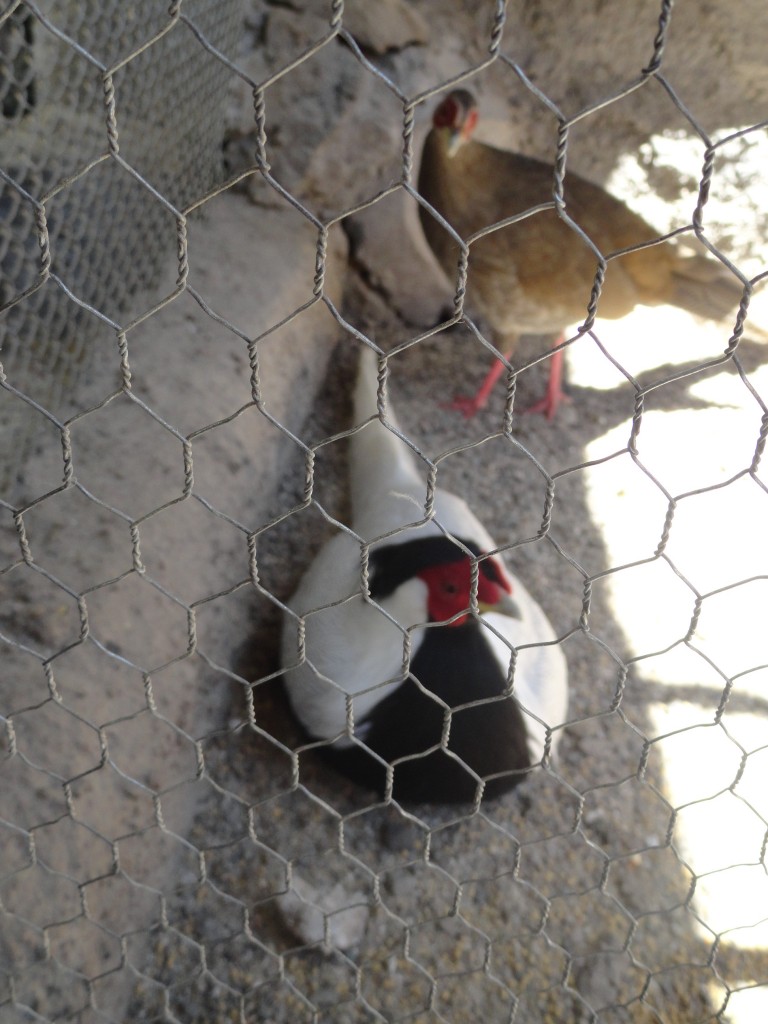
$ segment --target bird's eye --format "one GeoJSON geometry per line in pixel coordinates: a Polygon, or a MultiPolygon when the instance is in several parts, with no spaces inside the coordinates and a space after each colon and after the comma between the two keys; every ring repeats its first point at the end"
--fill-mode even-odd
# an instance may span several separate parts
{"type": "Polygon", "coordinates": [[[454,595],[458,593],[458,589],[457,585],[451,582],[444,582],[443,589],[446,594],[454,595]]]}

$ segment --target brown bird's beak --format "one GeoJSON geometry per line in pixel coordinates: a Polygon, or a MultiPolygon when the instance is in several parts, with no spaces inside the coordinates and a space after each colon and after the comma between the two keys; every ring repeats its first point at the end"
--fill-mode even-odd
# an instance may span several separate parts
{"type": "Polygon", "coordinates": [[[523,616],[520,607],[511,595],[505,593],[499,601],[494,604],[490,604],[483,602],[478,602],[478,609],[480,613],[493,612],[517,619],[522,620],[523,616]]]}
{"type": "Polygon", "coordinates": [[[465,139],[461,128],[458,128],[449,130],[447,153],[448,157],[453,157],[459,150],[466,140],[465,139]]]}

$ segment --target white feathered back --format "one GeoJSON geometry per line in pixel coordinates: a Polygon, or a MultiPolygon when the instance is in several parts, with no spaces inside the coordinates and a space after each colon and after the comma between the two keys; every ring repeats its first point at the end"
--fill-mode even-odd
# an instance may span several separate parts
{"type": "MultiPolygon", "coordinates": [[[[289,604],[295,615],[306,616],[306,662],[297,665],[297,621],[287,616],[283,631],[282,654],[287,690],[296,714],[314,737],[333,738],[343,733],[347,719],[346,698],[353,695],[355,720],[362,720],[382,698],[395,690],[402,680],[402,652],[407,630],[425,620],[426,586],[415,577],[381,602],[385,614],[362,598],[361,549],[354,537],[342,531],[326,544],[307,571],[289,604]]],[[[350,456],[351,528],[364,542],[398,543],[437,533],[472,541],[484,551],[496,550],[494,540],[462,499],[439,488],[435,493],[435,518],[424,523],[429,468],[395,432],[401,429],[387,399],[384,403],[384,421],[378,418],[379,360],[374,350],[362,348],[354,397],[354,425],[365,424],[352,435],[350,456]]],[[[515,693],[526,714],[530,753],[535,762],[542,756],[547,725],[559,725],[565,720],[567,704],[566,664],[554,632],[543,611],[520,582],[508,573],[522,619],[491,613],[482,616],[494,654],[506,672],[513,646],[517,651],[515,693]]],[[[410,635],[413,658],[424,637],[424,629],[414,629],[410,635]]]]}

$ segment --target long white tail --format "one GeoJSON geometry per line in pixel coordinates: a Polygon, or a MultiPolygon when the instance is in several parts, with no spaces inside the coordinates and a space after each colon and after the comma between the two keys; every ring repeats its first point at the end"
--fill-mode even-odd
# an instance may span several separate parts
{"type": "MultiPolygon", "coordinates": [[[[378,357],[372,349],[361,347],[357,379],[354,396],[354,410],[355,426],[372,420],[352,437],[350,459],[351,497],[354,528],[368,540],[398,527],[420,521],[423,515],[427,489],[427,466],[419,467],[416,458],[408,445],[378,419],[378,357]]],[[[385,422],[399,431],[400,427],[385,391],[385,422]]]]}

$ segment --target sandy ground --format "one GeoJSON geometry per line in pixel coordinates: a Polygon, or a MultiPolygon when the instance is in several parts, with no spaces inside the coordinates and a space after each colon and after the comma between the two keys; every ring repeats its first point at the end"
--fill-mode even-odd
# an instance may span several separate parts
{"type": "MultiPolygon", "coordinates": [[[[266,342],[278,362],[294,349],[304,373],[322,373],[321,347],[337,343],[326,379],[307,421],[266,357],[262,368],[267,408],[316,454],[312,505],[303,509],[306,456],[283,432],[277,451],[260,441],[252,409],[230,418],[250,397],[244,343],[226,330],[216,338],[192,302],[167,311],[180,333],[159,331],[165,350],[138,336],[131,349],[137,390],[155,416],[114,400],[97,430],[85,418],[73,428],[78,482],[106,505],[95,505],[81,492],[62,492],[33,507],[24,518],[38,564],[86,597],[91,634],[80,644],[75,600],[26,565],[14,570],[18,614],[13,655],[17,789],[5,787],[3,817],[11,822],[5,956],[35,960],[46,936],[52,957],[24,970],[16,998],[50,1019],[67,1011],[86,1021],[88,1000],[117,1020],[163,1020],[166,1005],[177,1020],[471,1020],[684,1022],[713,1019],[731,988],[767,981],[762,939],[723,935],[713,959],[713,935],[691,893],[697,867],[675,822],[670,777],[648,740],[679,729],[652,719],[659,706],[693,708],[682,724],[711,725],[723,692],[700,667],[686,689],[666,690],[662,677],[626,660],[659,649],[659,639],[642,633],[649,621],[670,624],[665,644],[682,641],[692,612],[689,594],[677,616],[656,614],[671,582],[629,583],[634,603],[617,606],[605,569],[654,555],[666,505],[657,499],[638,518],[626,475],[607,473],[609,499],[597,500],[589,445],[615,434],[614,450],[626,449],[635,392],[627,382],[589,368],[596,346],[583,338],[572,361],[573,401],[551,425],[536,417],[516,419],[512,437],[502,437],[503,393],[468,424],[440,404],[485,372],[487,352],[458,328],[403,350],[392,361],[392,397],[407,432],[441,463],[441,481],[474,505],[562,634],[570,672],[571,720],[555,771],[538,773],[524,788],[468,817],[436,808],[384,808],[304,754],[293,780],[295,733],[275,678],[279,609],[330,528],[318,509],[345,516],[345,442],[322,443],[347,427],[356,342],[322,308],[317,325],[294,324],[289,338],[266,342]],[[156,417],[185,435],[218,422],[192,439],[196,500],[173,504],[183,491],[182,444],[156,417]],[[117,509],[140,523],[143,575],[130,573],[132,539],[117,509]],[[551,533],[536,540],[545,506],[546,480],[557,477],[551,533]],[[582,625],[585,574],[595,578],[587,632],[582,625]],[[247,534],[254,534],[259,587],[252,586],[247,534]],[[189,609],[194,609],[197,647],[189,654],[189,609]],[[51,653],[55,697],[43,668],[51,653]],[[619,535],[626,547],[612,552],[606,538],[619,535]],[[269,469],[278,491],[262,484],[269,469]]],[[[752,398],[730,392],[727,406],[705,389],[718,370],[664,386],[652,406],[659,415],[707,408],[724,418],[738,400],[748,417],[741,465],[749,464],[760,425],[752,398]]],[[[297,226],[233,196],[200,230],[200,249],[209,257],[243,217],[253,215],[278,249],[297,226]]],[[[389,350],[413,337],[374,294],[358,284],[349,290],[344,317],[389,350]]],[[[700,800],[699,834],[707,841],[720,829],[722,807],[707,800],[735,783],[732,756],[700,800]]],[[[222,279],[207,261],[193,277],[210,303],[241,301],[231,271],[222,279]]],[[[30,465],[26,485],[36,494],[61,471],[57,444],[30,465]]],[[[687,318],[681,360],[721,344],[687,318]]],[[[764,697],[736,685],[730,706],[765,721],[764,697]]],[[[522,373],[518,398],[530,402],[543,384],[545,363],[522,373]]],[[[637,373],[667,375],[668,349],[656,346],[637,373]]],[[[681,452],[664,432],[652,450],[678,449],[677,474],[688,464],[693,431],[681,452]]],[[[744,345],[744,364],[753,375],[763,361],[761,347],[744,345]]],[[[736,923],[754,925],[755,888],[736,923]]],[[[761,788],[751,774],[749,797],[761,822],[761,788]]],[[[704,448],[705,483],[723,472],[704,448]]],[[[743,863],[759,863],[754,836],[740,853],[743,863]]],[[[27,1019],[20,1007],[6,1007],[5,1020],[27,1019]]],[[[663,338],[663,313],[647,334],[663,338]]],[[[541,342],[530,342],[520,355],[533,358],[541,342]]],[[[630,480],[641,488],[646,474],[635,467],[630,480]]],[[[727,620],[710,626],[721,644],[727,620]]]]}
{"type": "MultiPolygon", "coordinates": [[[[645,626],[663,597],[663,583],[620,607],[603,579],[595,582],[587,631],[580,629],[585,575],[625,563],[606,546],[610,518],[628,513],[590,500],[585,454],[594,439],[619,428],[626,445],[634,395],[627,385],[600,391],[580,384],[554,426],[534,417],[517,421],[513,442],[499,435],[502,396],[469,425],[439,407],[462,379],[479,379],[487,359],[461,332],[453,330],[393,358],[392,397],[409,434],[432,455],[464,447],[440,465],[444,483],[473,501],[497,539],[513,545],[509,562],[534,590],[562,636],[570,670],[572,719],[555,772],[538,774],[524,788],[469,817],[435,808],[384,808],[305,754],[299,760],[299,788],[292,788],[289,749],[298,741],[275,683],[256,685],[252,725],[235,700],[229,730],[205,745],[211,792],[189,836],[205,852],[209,881],[173,894],[172,928],[159,939],[148,973],[204,943],[210,972],[172,989],[172,1006],[182,1020],[236,1019],[242,996],[247,1020],[374,1020],[467,1020],[582,1021],[684,1021],[712,1019],[724,1004],[727,988],[767,981],[763,938],[750,932],[738,942],[724,935],[713,963],[709,911],[690,899],[693,874],[670,801],[674,775],[655,747],[640,778],[645,742],[667,732],[652,712],[677,700],[689,708],[686,725],[711,723],[723,691],[703,673],[676,689],[638,663],[623,671],[629,656],[657,649],[645,626]],[[533,459],[558,479],[551,539],[536,539],[544,506],[544,479],[533,459]]],[[[329,528],[310,508],[282,522],[265,549],[261,582],[273,595],[285,599],[329,528]]],[[[315,446],[348,424],[347,394],[354,375],[354,343],[346,338],[337,349],[322,393],[300,437],[315,446]]],[[[253,641],[246,638],[236,670],[249,680],[274,672],[278,615],[264,598],[254,603],[253,641]]],[[[315,499],[332,516],[345,517],[343,442],[319,448],[315,499]]],[[[376,299],[367,293],[363,312],[353,296],[348,313],[384,346],[386,326],[370,314],[376,299]]],[[[765,724],[764,700],[737,687],[731,708],[765,724]]],[[[685,381],[664,389],[664,411],[699,407],[685,381]]],[[[705,801],[733,781],[733,758],[726,758],[699,798],[705,801]]],[[[613,479],[658,527],[664,518],[616,474],[613,479]]],[[[734,916],[741,925],[755,924],[759,885],[734,916]]],[[[758,752],[747,796],[763,815],[758,752]]],[[[535,395],[541,376],[534,370],[523,375],[521,401],[535,395]]],[[[755,828],[742,833],[742,857],[756,863],[755,828]]],[[[702,803],[710,841],[723,808],[702,803]]],[[[147,1013],[154,986],[145,981],[133,1012],[147,1013]]],[[[672,765],[690,769],[691,748],[672,750],[672,765]]],[[[284,485],[279,506],[294,508],[301,491],[284,485]]],[[[685,634],[687,602],[671,627],[678,642],[685,634]]],[[[659,532],[647,529],[652,541],[636,557],[651,558],[659,532]]],[[[714,741],[695,754],[698,773],[714,741]]],[[[757,1021],[749,1007],[732,1021],[757,1021]]],[[[692,347],[696,349],[696,325],[688,317],[692,347]]]]}
{"type": "MultiPolygon", "coordinates": [[[[571,402],[551,425],[536,417],[515,417],[511,435],[503,434],[503,388],[479,417],[466,422],[441,405],[480,382],[489,354],[464,328],[407,345],[438,318],[449,291],[425,253],[412,217],[388,200],[358,219],[356,265],[347,271],[343,237],[331,241],[326,294],[351,325],[391,352],[391,399],[408,434],[440,463],[440,482],[469,500],[556,626],[570,666],[571,720],[555,766],[473,816],[434,807],[385,807],[302,752],[277,679],[279,608],[332,528],[322,512],[343,520],[347,513],[345,442],[329,440],[348,427],[357,341],[322,302],[292,315],[312,299],[316,233],[307,218],[273,196],[269,208],[234,193],[219,197],[190,229],[191,291],[142,324],[127,338],[134,397],[119,393],[119,352],[103,348],[70,431],[74,484],[64,489],[61,432],[46,423],[37,451],[18,469],[24,546],[10,510],[2,507],[2,622],[4,734],[0,958],[17,976],[0,982],[0,1020],[259,1022],[469,1021],[756,1024],[764,1019],[768,968],[764,858],[765,698],[765,471],[753,463],[765,408],[765,346],[745,342],[734,365],[697,369],[724,349],[729,334],[662,309],[597,331],[604,349],[643,384],[674,378],[648,396],[636,460],[627,453],[636,389],[592,339],[582,338],[569,351],[571,402]],[[247,338],[287,319],[257,347],[263,411],[254,406],[247,338]],[[672,496],[679,499],[665,557],[655,557],[672,496]],[[551,530],[539,537],[550,482],[556,489],[551,530]],[[316,454],[308,506],[307,451],[316,454]]],[[[523,406],[541,394],[546,362],[521,372],[517,400],[523,406]]],[[[339,136],[361,141],[342,120],[305,180],[326,176],[339,136]]],[[[518,351],[521,366],[546,353],[544,339],[530,339],[518,351]]],[[[424,66],[412,51],[403,57],[403,74],[425,79],[424,66]]],[[[323,133],[308,100],[306,130],[323,133]]]]}
{"type": "MultiPolygon", "coordinates": [[[[83,1004],[86,977],[105,975],[98,1002],[119,1020],[134,978],[131,966],[121,967],[121,941],[142,945],[134,934],[158,922],[162,887],[173,886],[196,801],[207,788],[198,777],[198,741],[226,721],[230,678],[214,668],[231,664],[233,649],[249,631],[250,605],[240,593],[251,589],[248,535],[275,514],[274,492],[285,475],[285,443],[304,417],[335,340],[330,313],[311,296],[317,234],[289,214],[252,207],[240,197],[225,194],[190,226],[190,284],[208,310],[227,309],[229,327],[219,327],[189,293],[128,335],[131,394],[121,393],[118,346],[102,347],[69,428],[73,472],[70,487],[62,487],[65,471],[59,430],[41,431],[37,449],[20,467],[13,501],[24,510],[17,530],[9,510],[3,509],[3,710],[6,726],[1,803],[5,830],[2,960],[17,967],[51,953],[20,980],[15,998],[52,1019],[83,1004]],[[255,337],[304,306],[303,312],[259,344],[259,378],[270,393],[262,414],[254,407],[247,337],[255,337]],[[305,272],[286,289],[282,265],[271,262],[275,250],[305,272]]],[[[328,246],[326,294],[339,301],[343,240],[336,236],[328,246]]]]}

